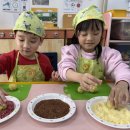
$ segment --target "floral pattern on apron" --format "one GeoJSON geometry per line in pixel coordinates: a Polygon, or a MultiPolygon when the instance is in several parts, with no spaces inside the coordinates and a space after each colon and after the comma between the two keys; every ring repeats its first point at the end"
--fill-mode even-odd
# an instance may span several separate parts
{"type": "Polygon", "coordinates": [[[101,60],[97,61],[97,59],[88,59],[81,56],[81,51],[78,58],[77,67],[77,72],[82,73],[87,73],[91,74],[96,77],[100,79],[103,79],[104,77],[104,70],[102,65],[99,61],[101,60]]]}
{"type": "Polygon", "coordinates": [[[13,70],[9,79],[10,82],[33,82],[38,81],[36,82],[40,81],[44,81],[45,80],[45,76],[42,71],[38,60],[37,56],[35,55],[37,62],[37,64],[31,65],[18,65],[19,53],[20,52],[18,52],[15,65],[14,70],[13,70]]]}

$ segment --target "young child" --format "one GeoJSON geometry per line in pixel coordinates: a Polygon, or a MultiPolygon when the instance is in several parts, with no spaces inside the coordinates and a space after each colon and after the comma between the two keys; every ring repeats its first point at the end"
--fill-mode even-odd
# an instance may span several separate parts
{"type": "Polygon", "coordinates": [[[62,80],[67,81],[72,81],[80,83],[81,89],[85,91],[90,91],[96,86],[101,84],[104,77],[108,77],[108,76],[115,80],[115,84],[112,88],[109,98],[110,102],[116,107],[118,107],[123,104],[128,102],[129,96],[128,88],[130,84],[130,71],[129,66],[125,64],[122,60],[121,54],[116,50],[108,47],[102,47],[101,44],[104,28],[104,24],[103,15],[96,6],[93,5],[78,12],[75,17],[73,21],[73,25],[75,30],[75,32],[72,38],[70,45],[67,45],[62,48],[62,56],[61,60],[58,64],[58,68],[59,74],[62,80]]]}
{"type": "MultiPolygon", "coordinates": [[[[29,11],[26,11],[22,13],[21,14],[18,18],[14,27],[13,30],[15,34],[15,39],[17,46],[18,50],[14,50],[8,53],[3,53],[5,54],[0,55],[0,73],[2,73],[6,71],[10,82],[18,82],[45,81],[49,80],[51,77],[51,73],[52,75],[53,68],[47,56],[38,52],[37,51],[39,47],[42,43],[45,35],[45,33],[42,22],[40,20],[33,12],[29,11]]],[[[6,98],[4,98],[2,90],[0,88],[0,96],[3,100],[6,98]]],[[[55,72],[53,72],[52,78],[55,78],[55,72]]]]}

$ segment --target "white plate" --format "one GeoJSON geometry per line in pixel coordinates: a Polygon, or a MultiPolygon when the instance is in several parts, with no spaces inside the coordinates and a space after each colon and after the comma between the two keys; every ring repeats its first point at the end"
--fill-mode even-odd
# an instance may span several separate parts
{"type": "Polygon", "coordinates": [[[48,94],[43,94],[38,96],[30,101],[28,105],[27,110],[30,116],[36,120],[42,122],[48,123],[52,123],[61,122],[66,120],[73,116],[76,110],[76,106],[73,100],[72,100],[68,97],[64,95],[55,93],[46,93],[48,94]],[[35,107],[36,104],[42,100],[47,100],[49,99],[59,99],[66,103],[70,106],[70,110],[68,114],[67,114],[63,117],[55,119],[48,119],[37,116],[33,111],[35,107]]]}
{"type": "Polygon", "coordinates": [[[20,101],[16,98],[12,96],[6,96],[7,100],[12,101],[14,103],[14,107],[15,107],[13,111],[7,116],[1,119],[0,118],[0,123],[1,123],[11,118],[12,117],[19,111],[20,107],[20,101]]]}
{"type": "Polygon", "coordinates": [[[98,102],[105,101],[107,101],[108,97],[106,96],[98,96],[100,97],[96,97],[92,98],[86,102],[86,109],[91,116],[97,121],[107,126],[109,126],[115,128],[126,129],[130,128],[130,124],[124,125],[118,124],[114,124],[101,119],[98,117],[96,115],[92,109],[93,105],[98,102]]]}

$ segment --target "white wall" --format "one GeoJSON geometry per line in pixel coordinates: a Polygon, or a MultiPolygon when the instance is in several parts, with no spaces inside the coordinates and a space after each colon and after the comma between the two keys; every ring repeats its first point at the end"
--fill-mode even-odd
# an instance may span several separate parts
{"type": "MultiPolygon", "coordinates": [[[[16,18],[18,17],[19,13],[14,13],[2,12],[1,5],[0,7],[0,29],[9,29],[13,28],[13,27],[15,23],[16,18]]],[[[61,29],[62,25],[62,17],[64,13],[63,6],[64,4],[64,0],[50,0],[50,2],[49,6],[40,6],[43,8],[49,8],[47,7],[54,8],[58,8],[58,25],[61,29]]],[[[88,6],[92,4],[93,4],[97,5],[100,9],[102,8],[102,4],[103,0],[83,0],[83,8],[88,6]]],[[[32,3],[30,1],[32,0],[29,0],[30,4],[32,3]]],[[[35,6],[30,6],[33,7],[35,6]]],[[[39,5],[38,7],[40,7],[39,5]]]]}
{"type": "Polygon", "coordinates": [[[118,9],[126,9],[127,11],[128,7],[128,0],[108,0],[107,10],[118,9]]]}
{"type": "MultiPolygon", "coordinates": [[[[19,13],[12,13],[2,12],[1,5],[0,7],[0,29],[12,29],[15,23],[16,18],[18,17],[19,13]]],[[[49,7],[52,8],[58,8],[58,25],[61,29],[62,27],[62,17],[64,13],[63,9],[64,1],[65,0],[50,0],[50,4],[49,7]]],[[[128,0],[108,0],[108,4],[107,9],[127,9],[128,4],[128,0]]],[[[83,8],[88,6],[92,4],[93,4],[97,5],[102,11],[103,1],[105,0],[83,0],[83,8]]],[[[47,8],[48,8],[48,6],[42,6],[40,7],[47,8]]],[[[30,2],[32,0],[28,0],[29,3],[30,2]]],[[[33,7],[32,5],[31,7],[33,7]]]]}

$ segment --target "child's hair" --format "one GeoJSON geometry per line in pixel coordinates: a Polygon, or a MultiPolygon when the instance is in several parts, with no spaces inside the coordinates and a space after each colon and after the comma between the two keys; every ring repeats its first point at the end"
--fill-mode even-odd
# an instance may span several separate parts
{"type": "MultiPolygon", "coordinates": [[[[101,20],[95,19],[89,19],[91,20],[87,20],[83,21],[76,26],[75,32],[73,36],[70,40],[70,41],[67,42],[67,45],[74,44],[79,44],[78,37],[77,39],[78,34],[82,31],[87,31],[91,25],[92,29],[91,27],[92,31],[95,31],[100,30],[100,25],[102,29],[101,32],[102,30],[102,34],[103,36],[104,24],[101,20]]],[[[102,39],[102,38],[101,36],[101,39],[99,43],[95,48],[97,56],[97,61],[100,56],[102,51],[101,43],[102,39]]]]}

